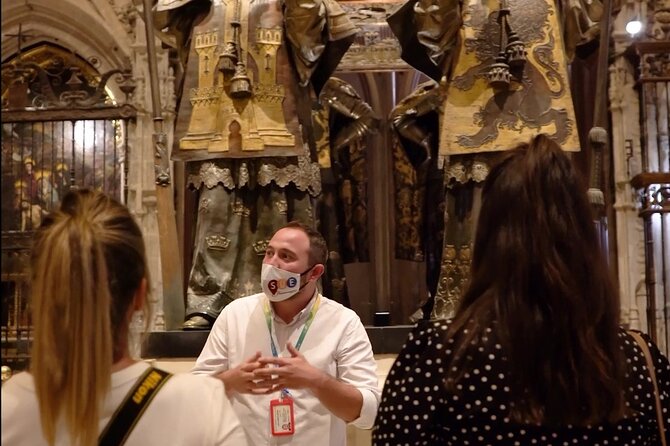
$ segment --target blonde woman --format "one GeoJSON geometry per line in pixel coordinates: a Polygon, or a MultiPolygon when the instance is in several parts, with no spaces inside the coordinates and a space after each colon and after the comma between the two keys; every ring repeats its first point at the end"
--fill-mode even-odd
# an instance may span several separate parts
{"type": "Polygon", "coordinates": [[[142,234],[126,207],[101,193],[83,190],[69,193],[57,210],[46,217],[35,235],[32,262],[32,311],[34,334],[30,372],[17,374],[2,386],[2,445],[68,445],[87,446],[99,444],[154,445],[197,445],[236,444],[233,436],[237,423],[220,381],[210,378],[187,375],[170,375],[131,358],[128,347],[129,322],[134,311],[145,311],[148,285],[148,273],[142,234]]]}

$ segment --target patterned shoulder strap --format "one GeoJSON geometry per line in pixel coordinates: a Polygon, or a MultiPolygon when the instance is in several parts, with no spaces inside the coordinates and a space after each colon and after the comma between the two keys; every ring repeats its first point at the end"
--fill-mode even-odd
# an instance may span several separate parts
{"type": "Polygon", "coordinates": [[[158,391],[173,374],[151,367],[149,367],[126,396],[123,402],[112,416],[104,430],[100,435],[99,440],[99,446],[118,446],[123,445],[140,418],[158,391]]]}

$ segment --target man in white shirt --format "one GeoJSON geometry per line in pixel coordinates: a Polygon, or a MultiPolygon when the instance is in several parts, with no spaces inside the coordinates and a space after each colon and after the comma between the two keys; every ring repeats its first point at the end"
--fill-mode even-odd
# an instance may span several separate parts
{"type": "Polygon", "coordinates": [[[311,228],[294,221],[276,232],[270,241],[264,258],[261,281],[264,292],[235,300],[224,309],[217,319],[192,373],[213,375],[221,379],[232,398],[233,407],[239,418],[249,446],[280,445],[341,446],[346,444],[346,422],[367,430],[373,426],[380,398],[372,349],[366,332],[358,316],[351,310],[321,295],[317,289],[317,281],[323,273],[328,250],[322,236],[311,228]]]}

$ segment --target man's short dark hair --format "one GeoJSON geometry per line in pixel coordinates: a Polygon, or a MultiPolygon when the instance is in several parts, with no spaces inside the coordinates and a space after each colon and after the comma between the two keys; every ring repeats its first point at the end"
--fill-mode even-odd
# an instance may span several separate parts
{"type": "Polygon", "coordinates": [[[292,228],[301,230],[308,236],[309,242],[309,254],[308,259],[311,266],[318,264],[323,264],[325,267],[328,256],[328,250],[326,242],[323,236],[313,228],[299,221],[295,220],[288,223],[279,229],[292,228]]]}

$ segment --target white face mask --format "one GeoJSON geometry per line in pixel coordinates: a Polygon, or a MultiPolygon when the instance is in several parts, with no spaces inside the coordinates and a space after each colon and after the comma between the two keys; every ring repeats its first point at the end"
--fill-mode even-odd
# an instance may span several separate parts
{"type": "Polygon", "coordinates": [[[268,264],[263,264],[261,274],[261,284],[263,291],[271,302],[281,302],[293,296],[301,290],[300,283],[300,277],[311,269],[310,268],[302,274],[284,270],[268,264]]]}

